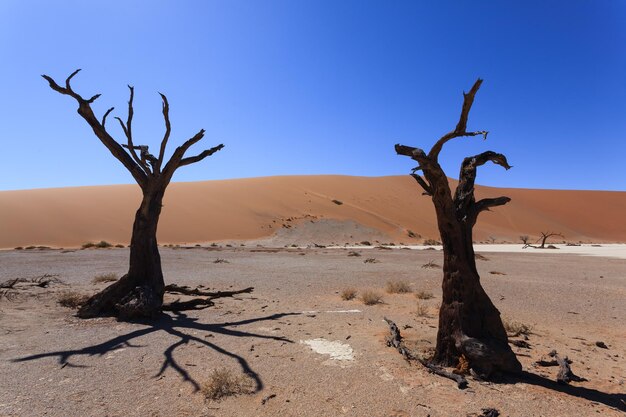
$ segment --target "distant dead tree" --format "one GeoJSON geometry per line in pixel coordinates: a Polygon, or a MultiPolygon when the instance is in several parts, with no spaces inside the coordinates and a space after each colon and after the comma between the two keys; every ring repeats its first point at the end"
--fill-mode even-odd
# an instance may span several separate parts
{"type": "Polygon", "coordinates": [[[522,235],[519,237],[522,242],[524,245],[522,249],[524,249],[528,247],[534,247],[532,244],[528,243],[528,242],[530,238],[528,235],[522,235]]]}
{"type": "Polygon", "coordinates": [[[541,242],[539,247],[537,248],[544,249],[545,245],[548,238],[556,236],[564,237],[561,233],[551,232],[541,232],[541,238],[536,242],[541,242]]]}
{"type": "Polygon", "coordinates": [[[78,113],[89,125],[96,136],[110,152],[131,174],[142,190],[143,198],[135,216],[130,247],[130,261],[128,273],[111,285],[89,299],[78,311],[78,316],[84,318],[106,315],[114,315],[124,319],[154,317],[161,310],[165,288],[156,235],[158,223],[165,191],[174,173],[178,168],[198,162],[222,149],[222,144],[206,150],[194,156],[185,157],[186,151],[193,145],[201,140],[205,133],[203,129],[175,149],[169,161],[164,161],[165,152],[171,130],[169,115],[169,106],[166,96],[161,94],[165,130],[157,158],[148,152],[148,146],[134,144],[132,128],[134,88],[129,85],[130,95],[126,122],[116,117],[126,137],[126,143],[122,145],[115,140],[105,128],[107,117],[115,108],[108,109],[100,121],[94,114],[91,105],[101,94],[97,94],[86,100],[72,89],[70,81],[81,70],[76,70],[65,80],[65,86],[58,85],[50,76],[42,75],[53,90],[73,98],[78,104],[78,113]]]}
{"type": "Polygon", "coordinates": [[[479,214],[493,207],[504,205],[510,201],[509,197],[486,198],[476,201],[474,195],[474,186],[477,168],[490,161],[508,170],[510,167],[504,155],[489,151],[464,159],[461,166],[458,185],[453,195],[446,175],[438,161],[439,153],[447,142],[457,137],[480,136],[486,139],[488,131],[467,132],[466,128],[469,114],[475,96],[483,81],[478,79],[469,92],[465,93],[460,118],[456,128],[439,139],[428,153],[421,149],[397,144],[395,148],[397,154],[407,156],[418,162],[411,175],[423,189],[425,195],[431,196],[435,209],[444,252],[443,300],[440,308],[436,350],[432,362],[444,366],[456,366],[463,354],[473,370],[484,377],[488,377],[495,371],[518,373],[523,368],[508,344],[507,336],[499,312],[482,287],[476,266],[472,240],[472,231],[479,214]],[[416,171],[422,171],[424,176],[417,175],[416,171]]]}

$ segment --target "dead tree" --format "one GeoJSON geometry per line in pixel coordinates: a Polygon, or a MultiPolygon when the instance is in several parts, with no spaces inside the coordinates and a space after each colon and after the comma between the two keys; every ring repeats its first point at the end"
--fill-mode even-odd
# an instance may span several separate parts
{"type": "Polygon", "coordinates": [[[474,195],[474,186],[477,168],[490,161],[508,170],[510,167],[504,155],[490,151],[466,158],[462,163],[457,187],[453,195],[447,177],[438,161],[439,153],[447,142],[458,137],[481,136],[486,139],[488,131],[467,132],[466,128],[469,114],[476,93],[481,86],[482,80],[478,79],[469,92],[465,93],[460,118],[456,128],[439,139],[427,154],[424,150],[399,144],[394,147],[398,154],[410,157],[418,163],[411,175],[433,201],[444,252],[443,298],[440,310],[437,343],[433,363],[444,366],[456,366],[461,355],[465,356],[473,370],[484,377],[488,377],[493,371],[521,372],[521,365],[507,343],[507,336],[498,311],[482,287],[476,266],[472,240],[472,231],[480,213],[494,207],[504,205],[510,201],[509,197],[486,198],[476,201],[474,195]],[[417,171],[422,171],[424,176],[417,175],[417,171]]]}
{"type": "Polygon", "coordinates": [[[126,143],[122,145],[115,140],[105,128],[107,117],[115,108],[108,109],[100,121],[94,114],[91,105],[101,94],[97,94],[86,100],[72,89],[70,81],[81,70],[76,70],[65,80],[65,86],[58,85],[50,76],[43,75],[53,90],[73,98],[78,104],[78,113],[89,125],[96,136],[110,152],[131,174],[142,190],[143,197],[140,206],[135,215],[130,246],[130,260],[128,273],[116,282],[90,298],[88,302],[79,309],[78,316],[84,318],[106,315],[114,315],[124,319],[154,317],[161,309],[165,287],[156,237],[158,223],[165,191],[174,173],[178,168],[198,162],[222,149],[222,144],[202,152],[195,156],[185,157],[187,150],[202,139],[205,133],[203,129],[175,149],[169,161],[164,161],[165,150],[171,131],[169,115],[169,106],[166,96],[162,94],[162,111],[165,123],[165,133],[161,142],[158,157],[149,154],[147,146],[134,146],[132,128],[134,88],[129,85],[130,94],[126,123],[116,116],[126,138],[126,143]],[[137,155],[136,149],[141,150],[141,157],[137,155]]]}
{"type": "Polygon", "coordinates": [[[548,238],[556,236],[564,237],[561,233],[551,232],[541,232],[541,238],[537,241],[539,242],[540,240],[541,244],[538,248],[543,249],[545,249],[545,245],[548,238]]]}

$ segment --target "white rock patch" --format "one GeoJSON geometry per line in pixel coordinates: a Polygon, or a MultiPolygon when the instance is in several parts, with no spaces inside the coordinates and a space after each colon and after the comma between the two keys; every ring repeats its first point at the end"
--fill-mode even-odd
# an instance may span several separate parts
{"type": "Polygon", "coordinates": [[[321,338],[316,339],[306,340],[299,342],[309,346],[316,353],[325,355],[329,355],[331,360],[344,361],[350,361],[354,360],[354,355],[353,350],[350,345],[336,341],[331,341],[321,338]]]}

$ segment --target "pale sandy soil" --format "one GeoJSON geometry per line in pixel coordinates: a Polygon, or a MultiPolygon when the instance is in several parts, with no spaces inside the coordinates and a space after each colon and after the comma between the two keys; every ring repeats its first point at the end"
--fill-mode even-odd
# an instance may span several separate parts
{"type": "MultiPolygon", "coordinates": [[[[168,188],[159,225],[159,241],[163,243],[195,243],[211,241],[238,241],[281,238],[287,245],[306,237],[306,243],[331,244],[355,243],[364,240],[417,244],[428,238],[438,239],[438,231],[431,200],[421,194],[422,190],[410,176],[361,177],[321,175],[272,177],[171,184],[168,188]],[[298,225],[300,230],[293,236],[293,225],[298,225]]],[[[86,242],[103,240],[128,245],[133,218],[141,199],[139,187],[135,185],[63,188],[14,191],[0,191],[0,248],[12,249],[18,246],[41,245],[60,247],[79,247],[86,242]]],[[[505,195],[513,199],[507,205],[481,215],[474,231],[475,241],[519,242],[519,235],[529,235],[533,241],[542,232],[560,232],[566,237],[550,240],[554,242],[626,242],[626,222],[622,219],[626,209],[626,192],[505,189],[476,186],[476,199],[505,195]]]]}
{"type": "Polygon", "coordinates": [[[86,250],[63,253],[57,250],[0,252],[0,280],[57,273],[64,283],[20,291],[12,301],[0,300],[0,416],[465,416],[493,406],[504,416],[620,416],[625,409],[626,351],[626,259],[570,255],[563,251],[507,253],[480,252],[488,259],[477,261],[484,286],[504,317],[531,325],[530,349],[514,348],[527,372],[536,376],[523,382],[489,384],[470,379],[469,389],[459,391],[453,382],[428,373],[418,365],[409,365],[383,342],[388,329],[382,319],[386,316],[400,325],[407,339],[425,346],[433,345],[437,322],[435,315],[440,299],[441,269],[420,268],[427,262],[443,263],[441,251],[358,249],[362,257],[348,256],[349,249],[265,249],[249,246],[209,250],[202,248],[161,250],[166,281],[196,286],[202,284],[218,289],[239,289],[254,285],[254,293],[216,300],[216,305],[208,309],[166,316],[154,324],[121,323],[111,319],[78,320],[71,311],[56,304],[58,294],[69,289],[90,294],[104,286],[90,283],[94,274],[126,272],[128,249],[86,250]],[[208,403],[195,388],[207,380],[212,370],[222,367],[255,375],[260,383],[258,392],[208,403]],[[561,386],[554,383],[557,368],[537,368],[532,363],[553,349],[573,359],[572,371],[590,381],[561,386]],[[385,282],[390,279],[408,280],[414,290],[433,291],[434,299],[420,302],[428,309],[428,317],[416,316],[416,299],[412,294],[394,295],[384,293],[385,282]],[[338,293],[345,288],[376,289],[384,294],[384,305],[366,306],[359,301],[342,301],[338,293]],[[334,349],[318,354],[312,348],[329,348],[320,339],[334,343],[334,349]],[[363,263],[367,257],[376,258],[380,263],[363,263]],[[608,350],[595,346],[597,340],[606,343],[608,350]],[[218,257],[230,263],[213,263],[218,257]]]}

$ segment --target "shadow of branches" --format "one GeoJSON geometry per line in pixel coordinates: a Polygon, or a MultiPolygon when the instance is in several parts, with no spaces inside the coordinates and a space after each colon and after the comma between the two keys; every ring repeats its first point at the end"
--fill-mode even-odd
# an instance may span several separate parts
{"type": "Polygon", "coordinates": [[[502,382],[509,383],[514,383],[521,382],[537,386],[567,394],[575,397],[582,398],[586,400],[603,404],[617,409],[622,411],[626,411],[626,394],[615,394],[607,393],[593,389],[577,385],[562,384],[539,375],[525,371],[517,378],[502,382]]]}
{"type": "Polygon", "coordinates": [[[174,312],[171,314],[163,313],[157,320],[144,324],[148,326],[113,338],[101,343],[74,350],[56,351],[32,355],[12,360],[15,362],[22,362],[51,357],[56,357],[62,366],[83,367],[69,363],[71,358],[82,356],[102,356],[122,347],[138,348],[142,345],[133,345],[133,341],[143,336],[161,331],[177,338],[176,342],[167,347],[163,353],[164,357],[161,367],[155,377],[162,375],[169,368],[175,370],[183,380],[193,385],[195,392],[200,389],[199,383],[191,377],[188,371],[176,361],[174,354],[177,348],[193,341],[235,360],[239,365],[244,373],[250,376],[255,382],[255,392],[262,390],[263,386],[261,378],[251,367],[245,358],[193,334],[189,331],[194,331],[212,333],[235,337],[248,337],[266,339],[292,343],[289,339],[279,336],[265,335],[233,329],[233,327],[258,322],[275,320],[292,315],[296,315],[300,313],[282,313],[232,322],[208,324],[198,322],[198,318],[192,318],[181,312],[174,312]]]}

